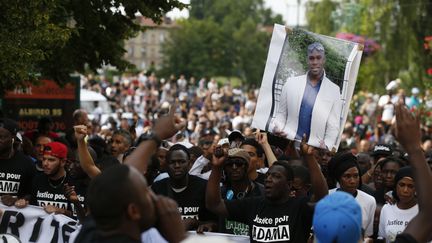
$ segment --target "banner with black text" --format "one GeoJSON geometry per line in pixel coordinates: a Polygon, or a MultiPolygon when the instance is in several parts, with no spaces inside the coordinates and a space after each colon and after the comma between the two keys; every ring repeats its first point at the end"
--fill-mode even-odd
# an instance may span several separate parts
{"type": "Polygon", "coordinates": [[[73,242],[72,238],[76,235],[78,228],[77,221],[64,215],[47,214],[42,207],[28,206],[22,209],[19,209],[15,207],[8,207],[0,203],[1,216],[0,225],[0,239],[7,239],[7,242],[20,242],[11,240],[14,236],[22,242],[36,242],[45,243],[49,242],[53,243],[60,242],[73,242]]]}

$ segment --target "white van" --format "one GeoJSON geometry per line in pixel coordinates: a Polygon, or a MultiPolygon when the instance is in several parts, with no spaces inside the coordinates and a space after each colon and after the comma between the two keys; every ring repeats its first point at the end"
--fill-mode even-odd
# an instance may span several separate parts
{"type": "Polygon", "coordinates": [[[80,89],[80,105],[81,109],[83,109],[87,111],[89,119],[91,120],[95,117],[94,113],[93,113],[96,107],[94,106],[94,102],[97,101],[99,105],[102,109],[101,124],[102,124],[106,121],[108,117],[114,115],[110,105],[106,97],[99,93],[92,91],[84,89],[80,89]]]}

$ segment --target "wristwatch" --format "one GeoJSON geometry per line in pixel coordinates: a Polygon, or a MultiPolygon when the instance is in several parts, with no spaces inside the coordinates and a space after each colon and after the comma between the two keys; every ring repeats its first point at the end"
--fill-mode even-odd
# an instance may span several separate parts
{"type": "Polygon", "coordinates": [[[159,148],[162,142],[162,141],[157,135],[154,131],[150,131],[146,133],[145,133],[143,138],[142,141],[149,140],[153,140],[156,144],[158,148],[159,148]]]}

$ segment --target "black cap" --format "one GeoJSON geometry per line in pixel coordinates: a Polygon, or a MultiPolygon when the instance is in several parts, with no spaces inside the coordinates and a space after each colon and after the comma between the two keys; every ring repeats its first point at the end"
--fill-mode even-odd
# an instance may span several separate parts
{"type": "Polygon", "coordinates": [[[245,139],[241,132],[238,130],[234,130],[229,134],[228,138],[230,143],[236,139],[239,138],[243,141],[245,139]]]}
{"type": "Polygon", "coordinates": [[[374,157],[378,157],[380,156],[384,157],[391,156],[393,154],[393,150],[391,146],[386,144],[378,144],[374,146],[373,151],[371,155],[374,157]]]}

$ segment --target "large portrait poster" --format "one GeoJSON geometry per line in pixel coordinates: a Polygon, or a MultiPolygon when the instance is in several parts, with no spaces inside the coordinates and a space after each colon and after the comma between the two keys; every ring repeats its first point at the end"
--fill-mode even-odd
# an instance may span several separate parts
{"type": "Polygon", "coordinates": [[[290,140],[301,141],[304,137],[308,144],[315,147],[330,150],[337,150],[345,121],[349,112],[349,104],[353,94],[361,59],[363,46],[359,44],[313,33],[299,29],[292,30],[277,24],[274,27],[265,69],[260,89],[257,105],[253,119],[252,126],[290,140]]]}

